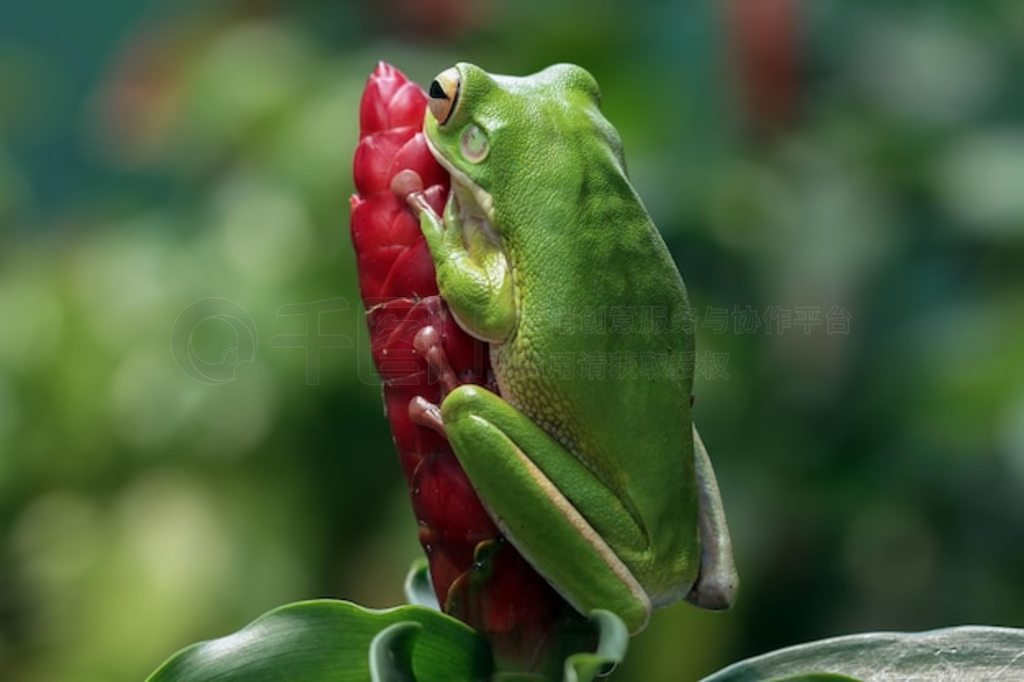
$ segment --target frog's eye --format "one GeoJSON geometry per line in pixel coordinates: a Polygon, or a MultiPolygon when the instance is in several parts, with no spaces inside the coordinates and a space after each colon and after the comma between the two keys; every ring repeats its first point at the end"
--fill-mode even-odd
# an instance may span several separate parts
{"type": "Polygon", "coordinates": [[[429,89],[429,107],[432,114],[441,126],[447,122],[455,108],[458,99],[460,82],[460,74],[456,68],[452,67],[439,74],[432,82],[429,89]]]}

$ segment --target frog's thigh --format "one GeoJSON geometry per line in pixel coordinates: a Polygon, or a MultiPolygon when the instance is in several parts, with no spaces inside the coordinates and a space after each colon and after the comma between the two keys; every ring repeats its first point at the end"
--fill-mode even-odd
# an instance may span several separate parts
{"type": "Polygon", "coordinates": [[[739,583],[732,552],[731,540],[715,475],[709,456],[695,427],[693,431],[694,441],[695,471],[698,484],[701,550],[701,562],[698,578],[686,599],[697,606],[716,610],[729,608],[733,604],[739,583]]]}
{"type": "Polygon", "coordinates": [[[591,496],[604,497],[610,506],[622,506],[568,451],[520,412],[494,394],[477,386],[463,385],[450,394],[441,406],[445,430],[459,461],[483,501],[502,530],[530,563],[578,610],[586,614],[598,607],[612,610],[622,618],[633,633],[645,627],[652,605],[643,589],[598,531],[561,492],[564,486],[591,491],[591,496]]]}

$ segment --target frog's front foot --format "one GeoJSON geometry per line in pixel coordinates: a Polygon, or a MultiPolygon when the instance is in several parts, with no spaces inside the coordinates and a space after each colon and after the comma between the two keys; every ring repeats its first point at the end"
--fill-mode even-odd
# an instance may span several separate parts
{"type": "Polygon", "coordinates": [[[418,217],[425,213],[432,215],[436,215],[433,209],[429,204],[423,192],[417,190],[406,194],[404,198],[408,205],[413,209],[418,217]]]}
{"type": "Polygon", "coordinates": [[[419,206],[413,203],[412,199],[413,195],[418,195],[424,203],[423,194],[424,187],[422,178],[415,170],[409,169],[405,169],[396,174],[391,181],[390,188],[392,192],[396,197],[409,203],[412,208],[418,211],[419,206]]]}
{"type": "Polygon", "coordinates": [[[436,216],[434,209],[430,206],[425,194],[423,180],[417,172],[411,169],[405,169],[396,174],[392,180],[390,187],[393,194],[399,199],[405,202],[414,212],[418,219],[424,213],[436,216]]]}

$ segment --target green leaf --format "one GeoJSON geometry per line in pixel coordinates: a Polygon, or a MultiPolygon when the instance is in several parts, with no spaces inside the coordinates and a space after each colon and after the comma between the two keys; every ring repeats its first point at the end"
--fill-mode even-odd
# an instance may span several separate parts
{"type": "Polygon", "coordinates": [[[419,682],[487,679],[493,668],[487,643],[475,632],[460,622],[436,611],[417,606],[406,606],[385,610],[371,610],[346,602],[331,600],[315,600],[290,604],[270,611],[234,634],[188,647],[175,654],[148,678],[148,682],[243,682],[343,682],[371,679],[371,652],[381,680],[409,679],[386,676],[403,672],[419,682]]]}
{"type": "Polygon", "coordinates": [[[407,601],[411,604],[437,610],[441,610],[432,585],[427,559],[419,556],[413,563],[405,579],[404,590],[407,601]]]}
{"type": "Polygon", "coordinates": [[[380,632],[372,641],[369,656],[372,682],[415,682],[415,676],[413,669],[413,649],[417,635],[422,627],[419,623],[407,621],[393,624],[380,632]]]}
{"type": "Polygon", "coordinates": [[[862,682],[854,677],[849,677],[845,675],[838,675],[834,673],[808,673],[801,675],[795,675],[791,677],[777,677],[767,682],[862,682]]]}
{"type": "Polygon", "coordinates": [[[609,674],[624,657],[628,646],[629,634],[624,622],[615,614],[609,611],[597,609],[591,613],[591,621],[597,627],[599,634],[598,648],[595,653],[582,652],[571,655],[565,660],[564,677],[565,682],[589,682],[599,675],[609,674]]]}
{"type": "Polygon", "coordinates": [[[703,682],[744,682],[750,680],[834,679],[839,676],[856,679],[905,679],[955,681],[960,680],[988,680],[1024,677],[1024,630],[981,626],[963,626],[918,633],[867,633],[827,639],[791,647],[736,663],[706,678],[703,682]]]}

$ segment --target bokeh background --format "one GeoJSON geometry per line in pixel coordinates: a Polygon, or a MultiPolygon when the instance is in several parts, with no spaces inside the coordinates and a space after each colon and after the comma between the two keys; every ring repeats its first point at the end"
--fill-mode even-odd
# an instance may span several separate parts
{"type": "Polygon", "coordinates": [[[658,612],[616,677],[622,680],[691,680],[743,657],[802,641],[863,630],[917,630],[970,622],[1024,626],[1024,4],[1016,0],[912,1],[754,0],[652,3],[421,0],[177,2],[110,0],[98,3],[5,3],[0,12],[0,679],[35,682],[140,679],[177,647],[234,630],[269,608],[291,600],[333,595],[380,608],[401,602],[401,576],[420,549],[371,369],[347,229],[359,95],[377,59],[387,59],[422,83],[456,60],[471,60],[494,72],[526,74],[558,60],[589,67],[602,87],[606,112],[622,133],[632,176],[685,274],[700,321],[697,419],[717,464],[744,586],[734,611],[710,615],[682,605],[658,612]]]}

